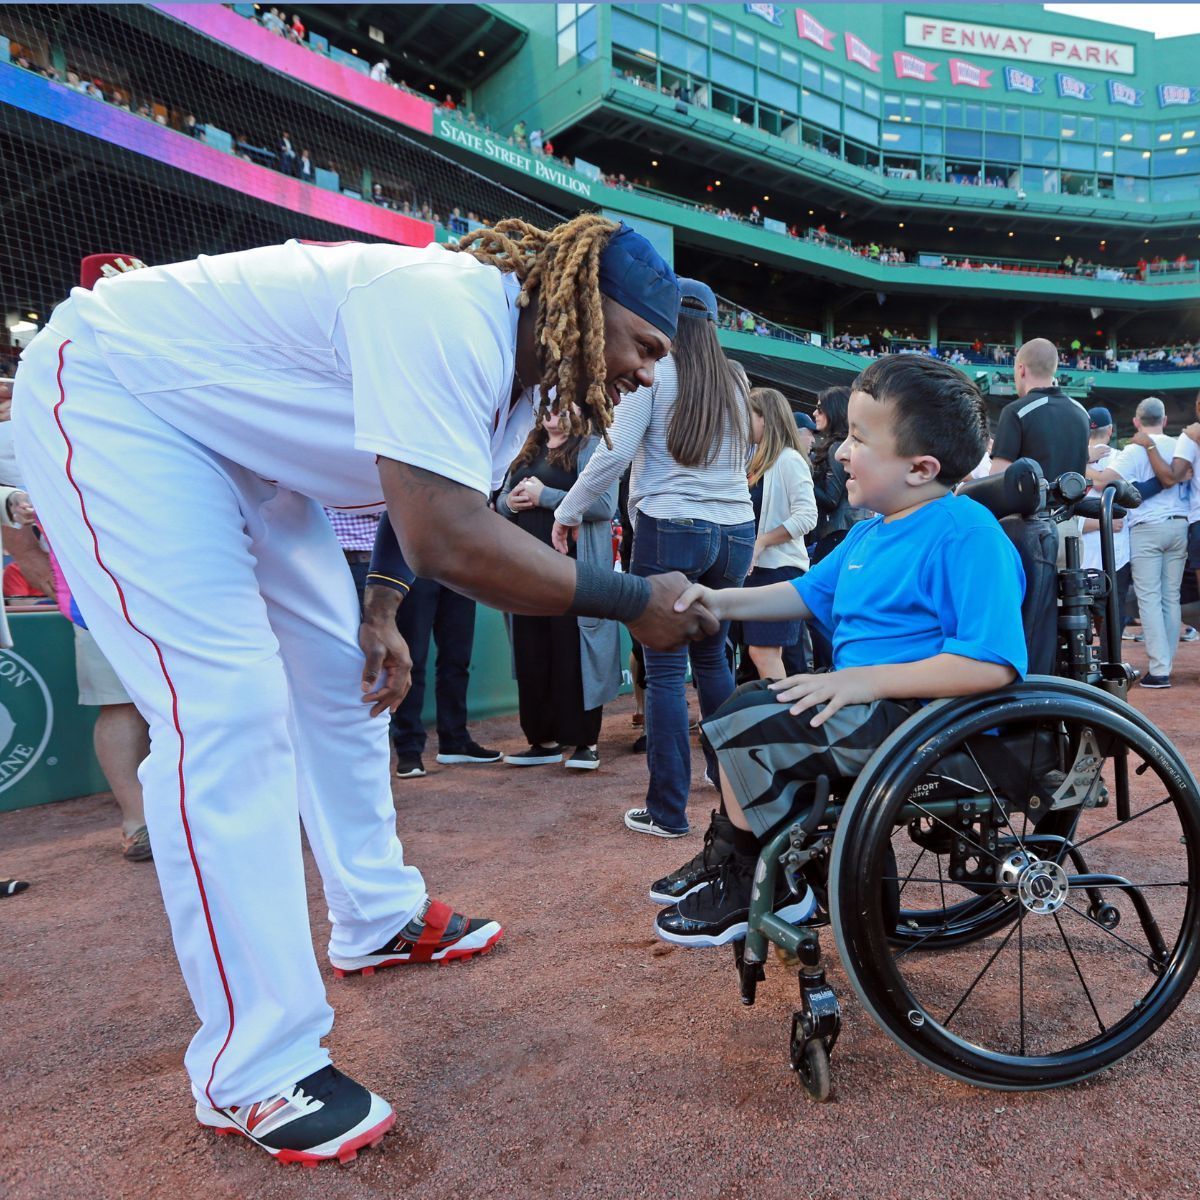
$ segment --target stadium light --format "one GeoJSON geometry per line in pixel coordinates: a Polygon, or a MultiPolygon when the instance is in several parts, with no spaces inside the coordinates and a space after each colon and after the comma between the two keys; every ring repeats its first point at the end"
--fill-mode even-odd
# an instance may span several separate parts
{"type": "Polygon", "coordinates": [[[1010,238],[1014,236],[1014,232],[1010,230],[1009,232],[1008,230],[1008,237],[1011,237],[1010,238]]]}
{"type": "Polygon", "coordinates": [[[651,160],[651,166],[655,168],[657,168],[659,164],[658,160],[651,160]]]}
{"type": "Polygon", "coordinates": [[[480,58],[486,57],[486,52],[482,49],[478,49],[477,53],[480,58]]]}
{"type": "Polygon", "coordinates": [[[1181,135],[1183,139],[1192,139],[1195,135],[1196,130],[1184,130],[1181,135]]]}
{"type": "Polygon", "coordinates": [[[954,232],[956,227],[952,226],[948,226],[948,232],[954,232]]]}
{"type": "Polygon", "coordinates": [[[1120,135],[1120,141],[1124,143],[1131,141],[1133,136],[1132,132],[1125,132],[1120,135]]]}
{"type": "Polygon", "coordinates": [[[904,222],[899,222],[898,227],[898,228],[902,229],[906,227],[904,222]]]}
{"type": "Polygon", "coordinates": [[[1174,152],[1177,156],[1180,155],[1186,155],[1188,152],[1188,147],[1181,147],[1176,148],[1174,152]]]}
{"type": "Polygon", "coordinates": [[[1061,235],[1055,235],[1054,240],[1055,242],[1059,242],[1061,239],[1061,235]]]}
{"type": "Polygon", "coordinates": [[[1163,142],[1170,142],[1173,135],[1169,132],[1165,132],[1158,135],[1158,141],[1163,142]]]}

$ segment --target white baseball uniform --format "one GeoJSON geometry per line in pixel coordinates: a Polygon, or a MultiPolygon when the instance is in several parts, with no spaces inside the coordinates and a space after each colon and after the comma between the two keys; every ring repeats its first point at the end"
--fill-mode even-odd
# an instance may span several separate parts
{"type": "Polygon", "coordinates": [[[378,510],[384,504],[374,456],[386,456],[448,477],[485,493],[496,487],[532,422],[530,397],[511,407],[517,315],[515,278],[448,250],[377,245],[317,246],[294,243],[143,270],[75,290],[24,354],[14,393],[17,450],[29,490],[85,620],[150,725],[152,750],[140,771],[155,860],[179,958],[201,1025],[185,1056],[196,1099],[211,1106],[253,1103],[328,1063],[321,1040],[333,1023],[310,942],[301,852],[301,820],[321,873],[332,924],[330,952],[352,958],[377,949],[413,916],[427,893],[420,872],[404,863],[391,796],[387,715],[372,719],[361,699],[357,601],[351,577],[321,505],[378,510]]]}

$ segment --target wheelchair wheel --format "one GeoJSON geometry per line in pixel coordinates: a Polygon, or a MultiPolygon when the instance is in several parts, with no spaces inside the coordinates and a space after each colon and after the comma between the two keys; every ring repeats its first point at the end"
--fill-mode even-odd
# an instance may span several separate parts
{"type": "Polygon", "coordinates": [[[899,1046],[941,1072],[977,1085],[1020,1090],[1072,1084],[1118,1061],[1148,1038],[1179,1004],[1200,968],[1200,790],[1186,764],[1162,734],[1132,707],[1095,688],[1062,679],[1034,678],[1004,691],[930,705],[897,729],[862,772],[840,815],[831,854],[829,892],[832,923],[844,969],[867,1009],[899,1046]],[[966,890],[949,896],[944,880],[893,858],[896,833],[918,818],[968,844],[958,866],[966,890]],[[897,941],[896,891],[906,880],[905,905],[927,917],[925,935],[897,941]],[[1129,816],[1123,822],[1114,802],[1119,757],[1129,764],[1129,816]],[[930,780],[948,775],[969,784],[958,798],[933,800],[930,780]],[[1052,806],[1049,825],[1032,817],[1052,806]]]}

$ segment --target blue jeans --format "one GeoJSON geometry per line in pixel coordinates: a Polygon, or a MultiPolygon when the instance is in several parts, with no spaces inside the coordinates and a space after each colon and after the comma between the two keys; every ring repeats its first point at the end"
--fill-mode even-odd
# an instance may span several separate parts
{"type": "MultiPolygon", "coordinates": [[[[725,651],[728,626],[726,621],[716,634],[671,653],[645,649],[647,681],[645,712],[649,782],[645,807],[655,822],[667,829],[687,831],[687,807],[691,775],[691,755],[685,675],[689,655],[703,718],[713,713],[733,693],[734,681],[725,651]]],[[[755,523],[724,526],[700,519],[658,520],[644,514],[638,514],[630,573],[644,577],[678,570],[691,580],[713,589],[740,587],[749,569],[753,554],[755,523]]],[[[705,754],[711,779],[716,780],[716,762],[706,745],[705,754]]]]}

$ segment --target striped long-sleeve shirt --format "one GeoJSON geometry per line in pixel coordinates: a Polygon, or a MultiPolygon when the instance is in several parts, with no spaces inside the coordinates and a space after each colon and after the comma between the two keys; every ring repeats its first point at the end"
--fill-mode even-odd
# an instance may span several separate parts
{"type": "Polygon", "coordinates": [[[754,515],[746,478],[744,439],[728,435],[711,466],[683,467],[668,453],[667,432],[676,402],[679,381],[673,357],[669,355],[656,366],[654,385],[626,395],[618,407],[610,430],[611,450],[601,444],[555,513],[556,520],[569,527],[580,524],[584,510],[617,480],[631,463],[629,512],[640,512],[661,520],[692,518],[727,526],[753,521],[754,515]]]}

